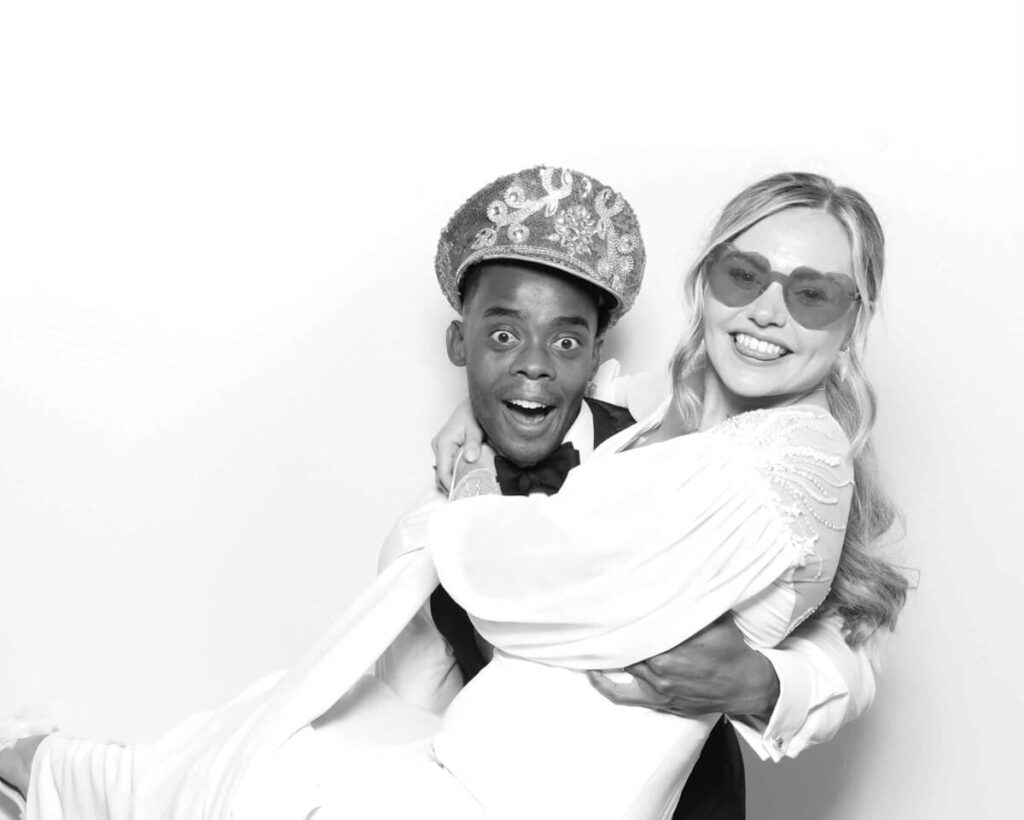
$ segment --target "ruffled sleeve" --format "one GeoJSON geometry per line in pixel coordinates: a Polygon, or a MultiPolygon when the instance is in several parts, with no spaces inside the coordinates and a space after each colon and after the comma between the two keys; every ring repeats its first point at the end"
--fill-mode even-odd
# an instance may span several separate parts
{"type": "MultiPolygon", "coordinates": [[[[823,578],[834,572],[849,506],[852,477],[846,437],[833,419],[817,409],[789,408],[741,414],[709,431],[594,459],[572,472],[558,495],[549,497],[471,499],[435,512],[428,523],[428,543],[444,587],[466,608],[483,637],[508,653],[571,668],[618,668],[667,650],[737,605],[751,599],[815,555],[823,578]]],[[[785,625],[767,640],[775,643],[785,635],[785,625]]]]}

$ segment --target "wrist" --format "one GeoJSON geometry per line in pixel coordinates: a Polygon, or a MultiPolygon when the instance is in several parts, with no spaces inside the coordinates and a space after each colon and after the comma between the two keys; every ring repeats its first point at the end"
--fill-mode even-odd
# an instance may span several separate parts
{"type": "Polygon", "coordinates": [[[747,713],[764,720],[768,721],[775,709],[781,692],[780,680],[772,663],[760,652],[753,651],[753,655],[756,656],[757,672],[754,679],[758,682],[757,693],[752,702],[752,711],[747,713]]]}
{"type": "Polygon", "coordinates": [[[747,716],[767,722],[774,711],[781,692],[780,682],[774,667],[768,659],[758,651],[750,649],[745,659],[745,670],[741,678],[743,682],[742,688],[735,692],[726,713],[735,716],[747,716]]]}

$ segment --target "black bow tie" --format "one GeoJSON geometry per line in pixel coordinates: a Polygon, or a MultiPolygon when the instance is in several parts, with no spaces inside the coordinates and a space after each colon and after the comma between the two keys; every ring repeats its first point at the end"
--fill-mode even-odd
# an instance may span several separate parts
{"type": "Polygon", "coordinates": [[[580,464],[579,452],[569,443],[564,443],[547,458],[530,467],[520,467],[500,455],[495,457],[495,468],[499,485],[504,495],[527,495],[531,493],[540,492],[550,495],[559,491],[570,469],[580,464]]]}

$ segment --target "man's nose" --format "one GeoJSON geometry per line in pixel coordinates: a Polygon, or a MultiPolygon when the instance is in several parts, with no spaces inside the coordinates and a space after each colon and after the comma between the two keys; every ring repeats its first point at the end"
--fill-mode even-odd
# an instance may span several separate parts
{"type": "Polygon", "coordinates": [[[522,375],[530,379],[553,379],[555,374],[551,355],[546,344],[530,342],[523,345],[513,364],[513,374],[522,375]]]}
{"type": "Polygon", "coordinates": [[[749,305],[747,313],[751,320],[760,327],[777,326],[782,327],[788,319],[788,310],[785,304],[783,286],[778,282],[772,282],[766,290],[749,305]]]}

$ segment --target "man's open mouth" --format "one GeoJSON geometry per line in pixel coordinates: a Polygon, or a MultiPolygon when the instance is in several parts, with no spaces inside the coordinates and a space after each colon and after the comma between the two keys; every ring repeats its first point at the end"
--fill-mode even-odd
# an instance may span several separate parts
{"type": "Polygon", "coordinates": [[[511,399],[503,402],[512,417],[521,424],[528,426],[540,425],[556,407],[540,402],[522,399],[511,399]]]}

